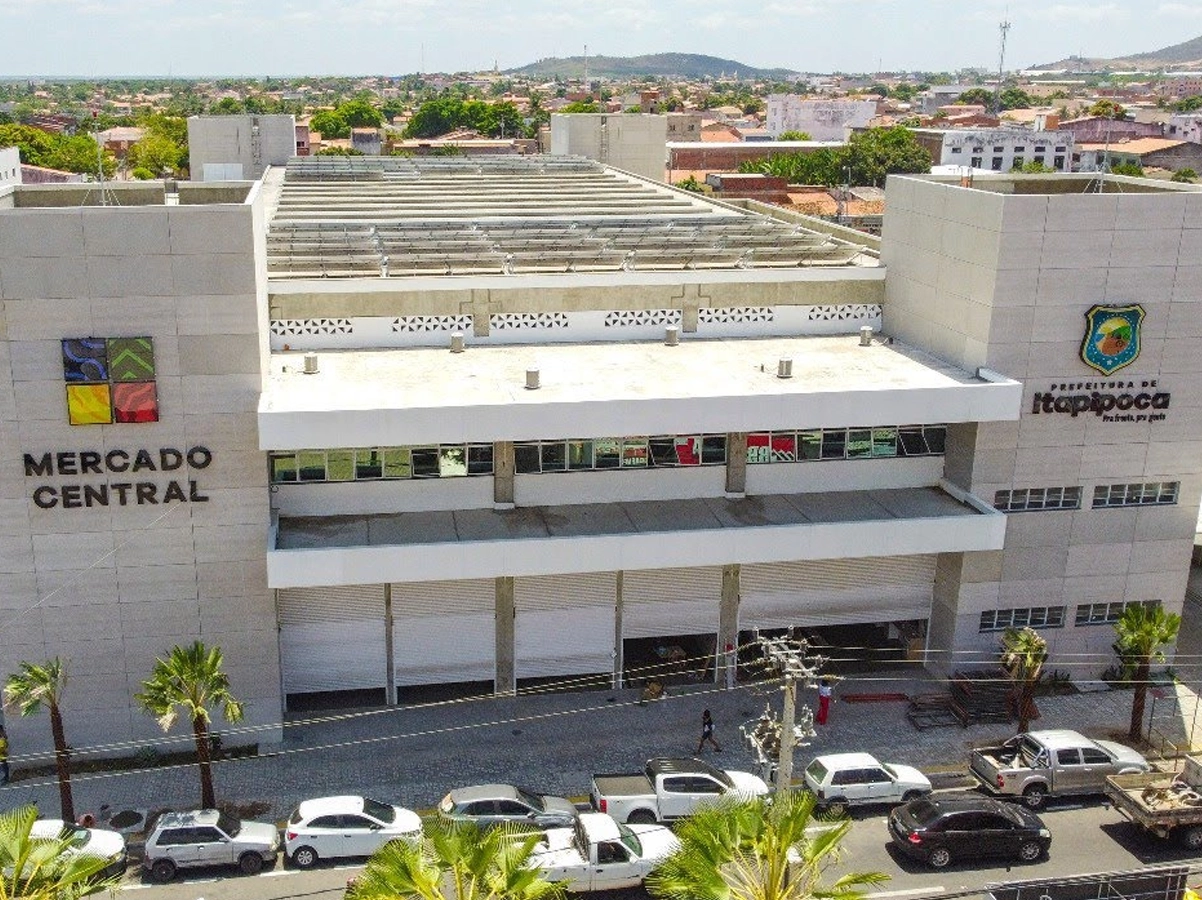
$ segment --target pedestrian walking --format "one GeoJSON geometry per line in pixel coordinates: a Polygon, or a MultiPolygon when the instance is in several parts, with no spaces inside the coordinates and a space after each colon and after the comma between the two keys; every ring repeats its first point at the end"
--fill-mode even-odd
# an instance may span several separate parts
{"type": "Polygon", "coordinates": [[[713,747],[715,752],[721,752],[721,748],[716,741],[713,735],[714,729],[714,724],[710,709],[705,709],[702,718],[702,731],[701,738],[698,745],[697,754],[701,754],[704,744],[708,741],[713,747]]]}
{"type": "Polygon", "coordinates": [[[832,680],[828,677],[824,677],[820,681],[818,689],[818,711],[815,719],[816,724],[823,725],[827,723],[833,690],[832,680]]]}
{"type": "Polygon", "coordinates": [[[8,784],[10,779],[8,740],[4,727],[0,725],[0,786],[8,784]]]}

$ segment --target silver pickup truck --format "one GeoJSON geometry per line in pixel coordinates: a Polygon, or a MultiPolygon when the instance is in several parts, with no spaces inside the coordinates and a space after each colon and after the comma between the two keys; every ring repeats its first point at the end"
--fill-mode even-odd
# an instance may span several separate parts
{"type": "Polygon", "coordinates": [[[1070,730],[1044,730],[1019,734],[999,746],[974,749],[971,753],[970,765],[972,774],[988,792],[998,795],[1019,798],[1031,809],[1041,809],[1047,797],[1077,794],[1101,794],[1105,791],[1106,779],[1110,775],[1147,772],[1151,768],[1142,755],[1127,747],[1110,741],[1094,740],[1070,730]]]}

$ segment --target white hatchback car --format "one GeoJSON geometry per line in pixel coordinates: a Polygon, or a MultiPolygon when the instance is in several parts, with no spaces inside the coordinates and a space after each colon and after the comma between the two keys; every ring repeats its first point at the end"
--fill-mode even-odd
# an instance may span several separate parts
{"type": "Polygon", "coordinates": [[[395,840],[417,841],[421,835],[421,821],[417,814],[412,811],[359,796],[333,796],[303,801],[290,816],[285,831],[285,853],[299,868],[310,868],[320,859],[370,856],[386,844],[395,840]]]}
{"type": "Polygon", "coordinates": [[[844,753],[819,756],[812,761],[803,774],[806,787],[816,795],[821,808],[840,815],[850,806],[876,805],[894,805],[909,802],[932,792],[932,785],[925,775],[913,767],[895,763],[882,763],[869,753],[844,753]]]}
{"type": "Polygon", "coordinates": [[[33,824],[30,837],[48,840],[64,839],[70,843],[68,854],[106,859],[107,865],[99,874],[103,877],[113,877],[125,872],[127,861],[126,839],[117,831],[101,828],[90,828],[65,822],[60,819],[39,819],[33,824]]]}

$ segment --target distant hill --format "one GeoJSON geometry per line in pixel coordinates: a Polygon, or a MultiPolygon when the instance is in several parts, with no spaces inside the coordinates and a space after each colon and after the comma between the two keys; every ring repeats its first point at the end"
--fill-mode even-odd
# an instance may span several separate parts
{"type": "Polygon", "coordinates": [[[558,58],[546,58],[522,67],[508,70],[506,74],[513,75],[576,78],[582,77],[586,61],[589,76],[619,79],[643,76],[688,78],[721,77],[751,79],[785,79],[797,74],[787,69],[760,69],[732,60],[697,54],[677,53],[662,53],[630,57],[599,56],[558,58]]]}
{"type": "Polygon", "coordinates": [[[1202,66],[1202,35],[1190,40],[1156,50],[1122,57],[1110,58],[1094,58],[1072,57],[1053,63],[1044,64],[1033,68],[1046,69],[1066,69],[1072,71],[1094,71],[1132,69],[1150,70],[1180,68],[1202,66]]]}

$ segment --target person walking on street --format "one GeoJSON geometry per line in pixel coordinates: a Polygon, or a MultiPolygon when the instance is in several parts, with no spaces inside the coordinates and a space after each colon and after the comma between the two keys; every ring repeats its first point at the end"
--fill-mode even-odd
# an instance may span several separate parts
{"type": "Polygon", "coordinates": [[[0,786],[7,785],[10,779],[8,741],[5,730],[2,725],[0,728],[0,786]]]}
{"type": "Polygon", "coordinates": [[[701,753],[704,746],[707,741],[713,746],[715,752],[721,752],[721,748],[716,741],[713,735],[714,729],[714,725],[711,713],[709,709],[705,709],[702,718],[702,731],[701,738],[698,745],[697,754],[701,753]]]}
{"type": "Polygon", "coordinates": [[[824,725],[827,723],[833,690],[832,680],[828,677],[823,677],[820,681],[818,689],[818,710],[815,720],[817,724],[824,725]]]}

